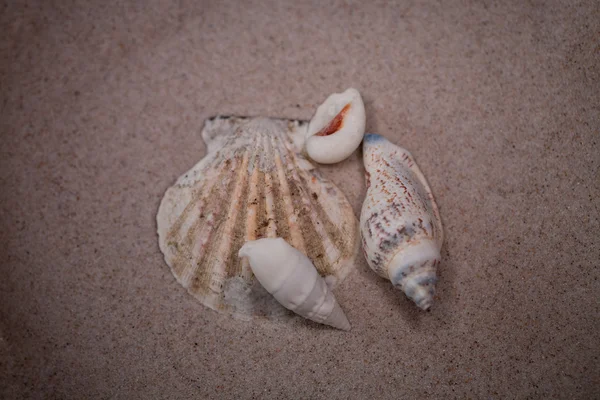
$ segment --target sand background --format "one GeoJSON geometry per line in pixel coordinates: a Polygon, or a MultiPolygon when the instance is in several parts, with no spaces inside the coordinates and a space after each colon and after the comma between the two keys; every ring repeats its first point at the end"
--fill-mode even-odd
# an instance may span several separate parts
{"type": "MultiPolygon", "coordinates": [[[[6,2],[0,5],[0,398],[148,399],[153,398],[409,398],[600,398],[600,241],[600,4],[596,1],[488,1],[308,2],[115,0],[71,2],[56,1],[6,2]],[[363,259],[335,293],[354,328],[346,333],[297,319],[288,324],[239,322],[204,308],[178,285],[163,260],[157,244],[155,216],[164,190],[206,153],[199,134],[205,118],[218,114],[308,118],[329,93],[358,87],[366,103],[368,131],[380,133],[411,151],[428,179],[440,208],[446,233],[437,302],[430,313],[422,312],[368,269],[363,259]]],[[[323,171],[344,190],[358,215],[365,190],[360,153],[323,171]]]]}

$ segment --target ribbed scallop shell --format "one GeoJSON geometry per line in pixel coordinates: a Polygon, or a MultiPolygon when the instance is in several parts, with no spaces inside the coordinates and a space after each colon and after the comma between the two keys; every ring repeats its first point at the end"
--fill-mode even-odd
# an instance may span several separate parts
{"type": "Polygon", "coordinates": [[[247,259],[238,259],[238,251],[246,241],[267,237],[281,237],[309,257],[322,276],[334,276],[340,282],[353,267],[358,245],[358,223],[345,196],[334,184],[327,180],[300,154],[306,129],[306,122],[260,118],[219,117],[207,121],[201,134],[208,147],[206,156],[167,190],[159,208],[157,219],[160,248],[177,281],[205,305],[220,312],[240,317],[281,315],[289,313],[271,297],[254,278],[247,259]]]}

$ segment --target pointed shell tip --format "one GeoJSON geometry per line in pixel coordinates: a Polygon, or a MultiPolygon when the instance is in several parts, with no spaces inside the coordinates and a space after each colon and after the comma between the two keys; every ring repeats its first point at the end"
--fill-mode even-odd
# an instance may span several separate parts
{"type": "Polygon", "coordinates": [[[331,313],[323,323],[325,324],[341,330],[348,331],[351,329],[350,323],[344,313],[339,304],[336,301],[334,307],[331,313]]]}

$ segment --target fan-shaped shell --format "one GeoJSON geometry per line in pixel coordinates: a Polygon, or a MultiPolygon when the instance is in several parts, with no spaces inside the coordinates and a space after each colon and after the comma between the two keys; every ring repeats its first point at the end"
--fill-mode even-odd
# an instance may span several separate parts
{"type": "Polygon", "coordinates": [[[308,256],[322,276],[334,276],[340,282],[353,267],[358,245],[358,223],[345,196],[334,184],[327,180],[300,154],[307,126],[306,122],[260,118],[218,117],[207,121],[201,134],[208,147],[207,155],[167,190],[159,208],[157,219],[159,243],[166,260],[178,282],[203,304],[215,310],[240,317],[284,315],[288,312],[262,288],[253,275],[247,259],[238,258],[238,250],[247,241],[267,237],[282,237],[294,247],[308,256]]]}

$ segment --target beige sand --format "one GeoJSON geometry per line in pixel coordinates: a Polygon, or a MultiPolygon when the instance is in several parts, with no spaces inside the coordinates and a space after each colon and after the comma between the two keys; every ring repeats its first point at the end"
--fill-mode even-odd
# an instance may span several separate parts
{"type": "MultiPolygon", "coordinates": [[[[324,6],[305,2],[165,1],[115,1],[6,3],[0,7],[0,353],[0,398],[148,399],[153,398],[545,398],[600,398],[599,342],[600,49],[600,6],[598,2],[543,2],[506,1],[487,6],[475,1],[426,2],[400,1],[394,6],[341,2],[324,6]],[[368,131],[380,133],[411,151],[429,182],[440,207],[446,233],[437,302],[429,314],[418,310],[410,301],[367,268],[364,259],[335,293],[354,329],[346,333],[297,318],[291,324],[251,323],[229,319],[201,306],[174,280],[158,248],[155,217],[164,190],[205,154],[199,135],[204,119],[215,114],[258,115],[308,119],[327,95],[351,87],[359,88],[366,103],[368,131]]],[[[359,153],[339,165],[324,167],[325,174],[343,188],[358,215],[365,190],[359,153]]]]}

